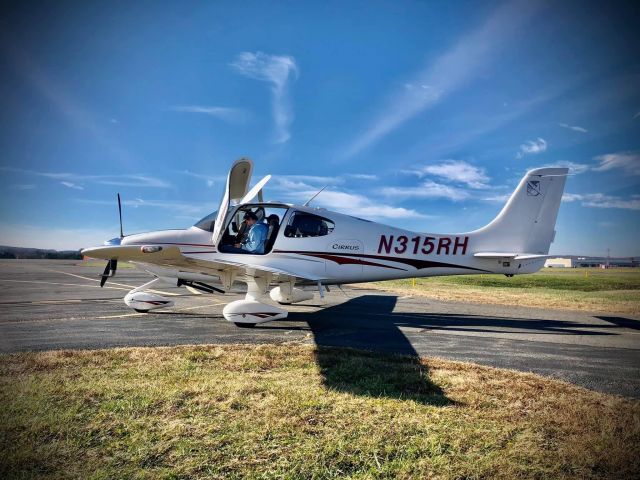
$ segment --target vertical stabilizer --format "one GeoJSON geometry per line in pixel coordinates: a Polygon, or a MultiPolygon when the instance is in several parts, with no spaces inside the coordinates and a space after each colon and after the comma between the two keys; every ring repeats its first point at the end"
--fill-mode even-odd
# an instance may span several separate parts
{"type": "Polygon", "coordinates": [[[471,233],[476,251],[525,253],[547,255],[555,234],[555,225],[568,171],[568,168],[540,168],[528,172],[523,178],[497,217],[485,227],[471,233]]]}

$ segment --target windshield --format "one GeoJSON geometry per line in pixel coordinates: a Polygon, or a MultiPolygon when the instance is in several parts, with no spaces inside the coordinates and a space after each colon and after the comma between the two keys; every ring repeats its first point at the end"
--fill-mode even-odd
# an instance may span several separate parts
{"type": "Polygon", "coordinates": [[[194,226],[201,229],[206,231],[213,232],[215,221],[219,212],[217,210],[198,221],[194,226]]]}

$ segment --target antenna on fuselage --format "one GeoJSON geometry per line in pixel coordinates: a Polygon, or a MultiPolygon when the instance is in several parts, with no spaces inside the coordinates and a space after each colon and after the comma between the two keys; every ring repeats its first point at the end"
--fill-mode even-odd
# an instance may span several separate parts
{"type": "Polygon", "coordinates": [[[302,205],[305,206],[305,207],[309,205],[311,201],[317,197],[323,190],[327,188],[327,186],[324,186],[307,201],[302,205]]]}

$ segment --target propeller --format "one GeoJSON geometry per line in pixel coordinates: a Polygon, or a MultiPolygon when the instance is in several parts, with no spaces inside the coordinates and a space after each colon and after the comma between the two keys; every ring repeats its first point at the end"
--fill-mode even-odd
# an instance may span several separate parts
{"type": "Polygon", "coordinates": [[[117,268],[117,259],[110,259],[107,264],[103,273],[101,276],[100,287],[103,287],[109,277],[114,276],[116,272],[117,268]]]}
{"type": "Polygon", "coordinates": [[[124,238],[123,230],[122,213],[121,198],[119,193],[117,193],[118,208],[119,214],[120,234],[120,239],[124,238]]]}
{"type": "MultiPolygon", "coordinates": [[[[117,259],[110,259],[107,264],[101,276],[100,287],[104,286],[108,278],[113,276],[116,274],[117,266],[117,259]]],[[[120,241],[124,238],[122,217],[122,213],[121,198],[119,192],[117,196],[119,218],[120,232],[120,241]]]]}

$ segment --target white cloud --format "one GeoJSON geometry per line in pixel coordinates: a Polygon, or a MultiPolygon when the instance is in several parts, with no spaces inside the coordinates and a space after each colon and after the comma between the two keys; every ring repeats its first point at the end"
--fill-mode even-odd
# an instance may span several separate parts
{"type": "Polygon", "coordinates": [[[28,175],[40,176],[63,182],[72,183],[77,185],[84,182],[115,186],[134,187],[169,188],[171,184],[155,177],[142,174],[101,175],[89,175],[69,173],[42,172],[9,167],[0,167],[0,170],[28,175]]]}
{"type": "MultiPolygon", "coordinates": [[[[590,170],[591,166],[586,164],[582,164],[569,161],[560,161],[549,164],[543,165],[546,167],[558,167],[569,168],[569,173],[575,175],[583,173],[590,170]]],[[[540,167],[530,167],[531,169],[540,167]]]]}
{"type": "Polygon", "coordinates": [[[588,131],[588,130],[582,127],[576,126],[572,126],[565,123],[559,123],[559,126],[578,132],[585,133],[589,132],[588,131]]]}
{"type": "Polygon", "coordinates": [[[424,175],[432,175],[453,183],[460,183],[476,189],[488,188],[487,182],[490,180],[483,168],[477,167],[463,161],[452,160],[448,160],[440,164],[423,166],[418,168],[419,172],[424,175]]]}
{"type": "Polygon", "coordinates": [[[529,141],[521,145],[520,146],[520,151],[517,153],[516,158],[522,158],[528,154],[538,154],[543,152],[547,150],[548,145],[546,141],[538,136],[537,140],[529,141]]]}
{"type": "Polygon", "coordinates": [[[72,189],[83,190],[84,190],[84,187],[80,185],[78,185],[72,182],[64,181],[59,182],[64,186],[72,189]]]}
{"type": "Polygon", "coordinates": [[[640,154],[632,152],[617,153],[607,154],[595,157],[600,163],[600,165],[592,169],[596,171],[606,171],[614,169],[622,169],[626,172],[632,175],[640,175],[640,154]]]}
{"type": "Polygon", "coordinates": [[[275,124],[276,135],[275,139],[276,143],[286,143],[290,138],[290,126],[293,120],[293,114],[288,92],[288,86],[290,78],[297,78],[298,70],[294,57],[288,56],[269,55],[262,52],[241,52],[231,66],[244,76],[271,84],[272,100],[272,111],[275,124]]]}
{"type": "MultiPolygon", "coordinates": [[[[154,208],[177,212],[183,215],[203,215],[209,213],[214,209],[210,206],[200,205],[196,205],[178,201],[146,200],[139,198],[133,199],[123,199],[122,202],[123,207],[142,208],[154,208]]],[[[110,200],[101,200],[77,199],[78,202],[97,205],[114,205],[115,202],[110,200]]]]}
{"type": "Polygon", "coordinates": [[[633,195],[629,198],[624,198],[602,194],[603,193],[587,194],[581,194],[565,193],[562,198],[562,201],[567,202],[581,202],[581,205],[585,207],[598,208],[612,208],[619,209],[640,210],[640,195],[633,195]]]}
{"type": "Polygon", "coordinates": [[[509,194],[501,194],[499,195],[495,195],[483,198],[482,200],[491,202],[504,203],[509,199],[511,195],[509,194]]]}
{"type": "Polygon", "coordinates": [[[353,173],[351,174],[344,174],[345,177],[348,177],[361,180],[369,180],[373,181],[378,179],[378,176],[373,174],[357,174],[353,173]]]}
{"type": "Polygon", "coordinates": [[[36,185],[32,184],[14,184],[16,185],[12,185],[10,188],[18,190],[31,190],[36,188],[36,185]]]}
{"type": "Polygon", "coordinates": [[[580,194],[576,194],[565,192],[562,197],[562,201],[565,202],[571,202],[578,201],[582,200],[585,196],[586,195],[580,194]]]}
{"type": "Polygon", "coordinates": [[[192,105],[181,105],[170,107],[171,110],[178,112],[203,114],[214,117],[229,123],[242,123],[248,119],[249,115],[245,110],[237,108],[214,106],[192,105]]]}
{"type": "Polygon", "coordinates": [[[498,55],[502,49],[511,44],[510,39],[521,31],[522,27],[535,12],[540,2],[506,2],[502,6],[495,10],[486,22],[462,38],[448,50],[444,52],[410,79],[402,83],[387,98],[385,103],[368,126],[344,151],[344,159],[351,158],[377,142],[409,120],[435,105],[448,95],[461,88],[469,82],[483,73],[487,67],[498,55]]]}
{"type": "Polygon", "coordinates": [[[396,198],[443,198],[455,201],[463,200],[470,197],[470,193],[466,190],[449,185],[438,183],[430,180],[426,180],[421,185],[414,187],[383,187],[380,191],[384,196],[396,198]]]}
{"type": "Polygon", "coordinates": [[[226,176],[213,176],[202,174],[192,172],[188,170],[178,172],[181,174],[191,177],[199,179],[204,180],[207,186],[210,187],[214,186],[217,182],[222,183],[226,182],[226,176]]]}
{"type": "MultiPolygon", "coordinates": [[[[428,217],[412,209],[408,209],[401,207],[397,207],[379,202],[374,202],[362,195],[332,190],[325,190],[313,200],[313,205],[318,205],[339,212],[350,215],[373,219],[388,218],[395,219],[418,218],[426,218],[428,217]]],[[[302,202],[307,200],[318,192],[313,190],[307,191],[291,191],[286,196],[297,202],[302,202]]]]}

